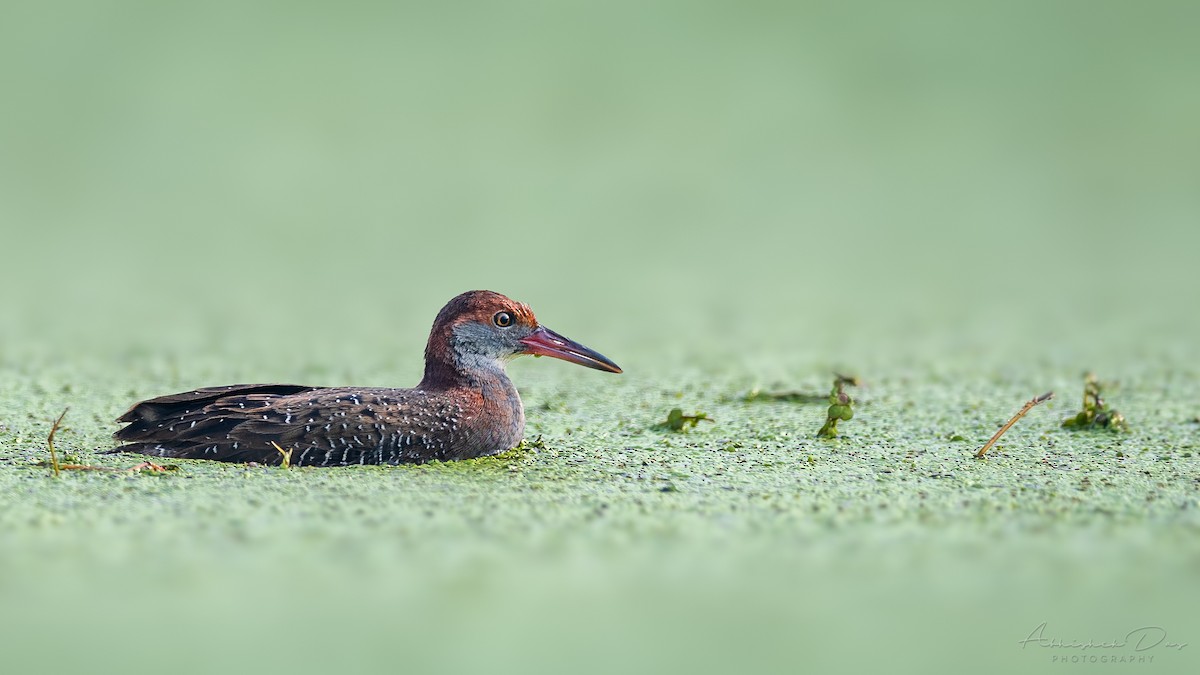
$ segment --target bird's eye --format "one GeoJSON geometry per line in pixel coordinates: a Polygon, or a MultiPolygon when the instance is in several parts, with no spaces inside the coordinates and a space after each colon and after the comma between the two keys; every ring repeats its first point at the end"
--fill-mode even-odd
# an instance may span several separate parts
{"type": "Polygon", "coordinates": [[[502,311],[494,315],[493,320],[495,325],[501,328],[506,328],[512,325],[514,321],[512,314],[506,311],[502,311]]]}

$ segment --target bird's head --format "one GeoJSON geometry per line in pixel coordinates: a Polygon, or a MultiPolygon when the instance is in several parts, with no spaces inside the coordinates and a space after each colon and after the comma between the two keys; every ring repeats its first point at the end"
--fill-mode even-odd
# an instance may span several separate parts
{"type": "Polygon", "coordinates": [[[442,364],[451,365],[459,370],[493,366],[524,354],[553,357],[606,372],[621,373],[621,368],[602,354],[558,334],[540,325],[528,306],[493,291],[470,291],[455,297],[443,307],[435,320],[426,349],[427,380],[431,374],[430,367],[442,364]]]}

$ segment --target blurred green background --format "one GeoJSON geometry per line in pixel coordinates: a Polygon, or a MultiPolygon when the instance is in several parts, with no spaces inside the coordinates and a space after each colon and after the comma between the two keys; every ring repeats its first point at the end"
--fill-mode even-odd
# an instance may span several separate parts
{"type": "MultiPolygon", "coordinates": [[[[724,443],[768,424],[720,398],[756,385],[823,389],[830,368],[851,368],[875,383],[880,418],[899,423],[881,453],[922,452],[947,424],[970,424],[983,438],[1028,396],[1059,387],[1067,413],[1084,368],[1121,381],[1143,421],[1137,447],[1187,451],[1196,428],[1172,424],[1196,410],[1200,227],[1200,13],[1195,2],[557,2],[337,3],[4,2],[0,14],[0,434],[7,476],[0,588],[12,659],[50,669],[71,643],[74,667],[223,668],[222,643],[245,664],[403,669],[717,668],[793,671],[806,665],[1038,669],[1012,645],[1040,622],[1070,615],[1065,637],[1102,639],[1126,624],[1162,622],[1200,642],[1200,624],[1182,608],[1197,586],[1195,459],[1179,456],[1166,487],[1135,483],[1115,498],[1125,514],[1115,526],[1088,500],[1006,523],[958,520],[952,489],[934,516],[914,506],[883,527],[871,515],[811,524],[792,505],[788,521],[708,503],[707,487],[665,522],[635,508],[612,527],[580,531],[570,514],[591,509],[568,465],[611,457],[621,443],[650,452],[660,438],[610,439],[597,429],[681,404],[718,410],[718,426],[666,457],[724,443]],[[261,498],[222,470],[188,465],[203,487],[119,500],[121,480],[75,476],[55,484],[28,468],[54,415],[74,405],[62,442],[81,454],[107,446],[113,418],[135,399],[185,388],[245,381],[411,386],[419,376],[421,348],[434,313],[455,293],[488,287],[529,303],[547,325],[610,356],[627,370],[620,380],[544,361],[513,364],[535,431],[567,450],[536,460],[553,498],[534,499],[486,473],[304,473],[261,498]],[[387,490],[433,490],[432,506],[409,494],[397,514],[438,508],[443,526],[396,533],[402,518],[341,528],[338,511],[296,522],[286,503],[374,504],[387,490]],[[924,392],[926,409],[984,406],[969,423],[896,417],[908,383],[924,392]],[[465,502],[494,490],[508,529],[492,536],[465,502]],[[273,504],[251,535],[221,518],[222,494],[243,513],[273,504]],[[1185,513],[1138,510],[1152,490],[1170,492],[1185,513]],[[544,513],[546,535],[528,536],[522,523],[544,513]]],[[[763,444],[783,457],[827,452],[799,431],[763,444]]],[[[1196,662],[1186,650],[1157,669],[1196,662]]],[[[801,413],[772,409],[777,426],[801,413]]],[[[759,455],[739,475],[753,483],[759,455]]]]}

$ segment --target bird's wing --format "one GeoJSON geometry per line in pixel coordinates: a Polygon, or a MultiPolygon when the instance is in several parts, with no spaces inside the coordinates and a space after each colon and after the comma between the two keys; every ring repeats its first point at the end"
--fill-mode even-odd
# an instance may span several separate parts
{"type": "Polygon", "coordinates": [[[283,458],[277,446],[290,454],[291,465],[392,464],[440,459],[458,431],[455,421],[461,409],[453,401],[408,389],[351,389],[317,388],[288,385],[241,385],[200,390],[139,403],[120,419],[131,423],[114,435],[118,440],[130,442],[114,451],[142,453],[155,456],[280,464],[283,458]]]}
{"type": "MultiPolygon", "coordinates": [[[[181,414],[186,414],[211,404],[224,397],[246,394],[263,394],[286,395],[309,391],[314,391],[321,388],[300,385],[278,384],[240,384],[226,386],[203,388],[142,401],[134,405],[116,421],[136,423],[156,421],[165,417],[181,414]]],[[[118,432],[117,439],[123,438],[118,434],[128,431],[128,428],[118,432]]]]}

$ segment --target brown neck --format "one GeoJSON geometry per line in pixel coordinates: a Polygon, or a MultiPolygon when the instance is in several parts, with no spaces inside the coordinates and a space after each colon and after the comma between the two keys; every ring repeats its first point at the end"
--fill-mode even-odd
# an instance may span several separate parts
{"type": "Polygon", "coordinates": [[[419,387],[423,389],[447,389],[466,385],[466,379],[451,347],[452,334],[449,325],[438,321],[430,332],[425,351],[425,372],[419,387]]]}
{"type": "Polygon", "coordinates": [[[461,370],[442,360],[433,360],[426,357],[425,369],[423,378],[418,386],[422,389],[433,390],[442,390],[469,386],[470,381],[461,370]]]}

